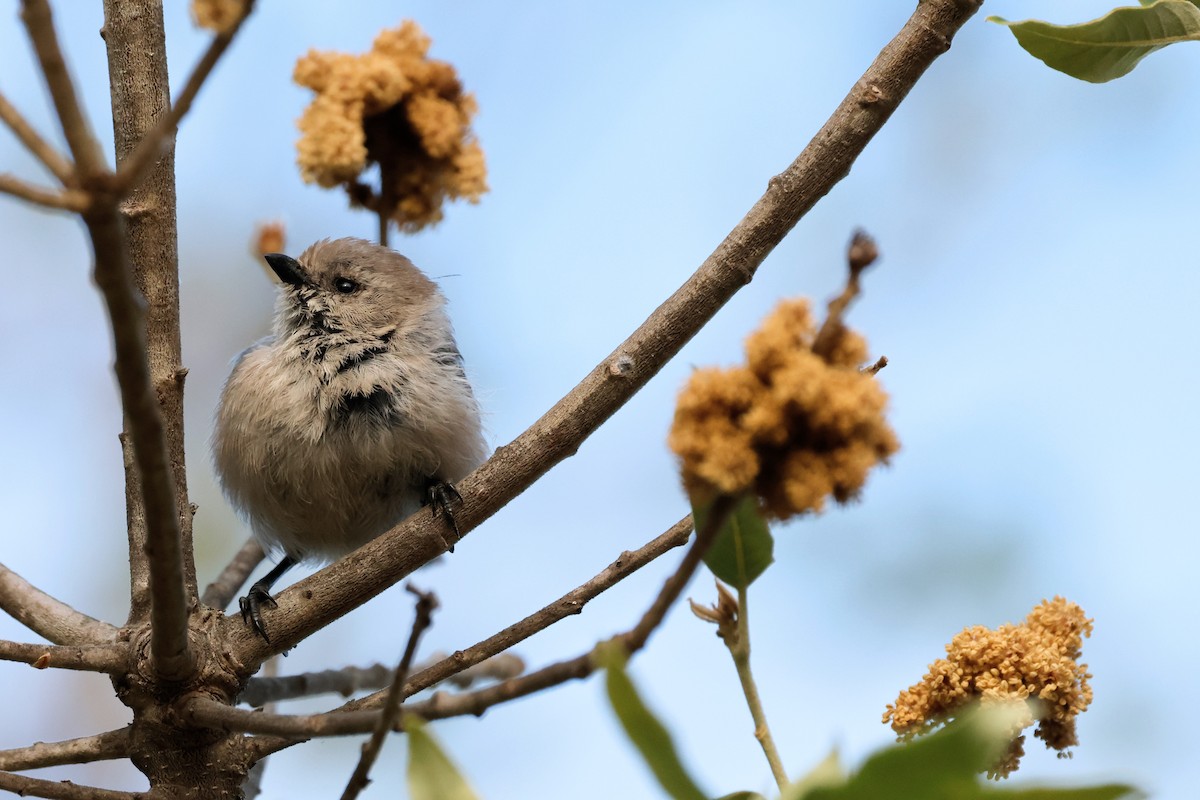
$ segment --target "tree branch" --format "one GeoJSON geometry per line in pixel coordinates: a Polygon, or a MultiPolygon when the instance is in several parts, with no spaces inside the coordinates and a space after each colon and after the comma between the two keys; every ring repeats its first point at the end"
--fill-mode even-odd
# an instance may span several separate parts
{"type": "Polygon", "coordinates": [[[16,771],[124,758],[129,756],[130,726],[95,735],[51,743],[40,742],[24,747],[0,751],[0,770],[16,771]]]}
{"type": "MultiPolygon", "coordinates": [[[[460,531],[466,534],[569,455],[671,359],[754,274],[760,264],[806,212],[849,171],[851,164],[936,57],[948,49],[952,35],[978,10],[979,0],[924,0],[792,165],[769,182],[767,191],[695,273],[622,344],[543,417],[457,486],[465,502],[455,516],[460,531]]],[[[237,619],[223,622],[237,660],[251,670],[269,655],[291,648],[307,636],[365,602],[448,549],[445,526],[428,512],[420,512],[360,549],[277,595],[278,608],[272,610],[272,641],[267,645],[237,619]]]]}
{"type": "Polygon", "coordinates": [[[148,793],[115,791],[80,785],[67,781],[58,782],[17,775],[7,772],[0,772],[0,790],[12,792],[22,796],[32,796],[57,800],[151,800],[152,795],[148,793]]]}
{"type": "Polygon", "coordinates": [[[253,9],[253,0],[246,0],[242,14],[228,30],[216,34],[208,48],[194,68],[175,102],[166,114],[161,115],[154,127],[143,134],[136,146],[118,165],[113,185],[114,194],[123,196],[138,185],[152,165],[169,149],[173,155],[174,139],[180,122],[190,109],[193,102],[203,85],[253,9]]]}
{"type": "Polygon", "coordinates": [[[0,92],[0,119],[13,132],[26,148],[33,155],[65,186],[73,186],[76,182],[73,165],[42,137],[4,95],[0,92]]]}
{"type": "MultiPolygon", "coordinates": [[[[608,567],[588,581],[533,614],[486,639],[413,675],[404,688],[406,698],[449,678],[457,672],[496,655],[569,616],[581,613],[588,602],[670,550],[687,543],[693,528],[692,516],[688,514],[665,532],[636,551],[625,551],[608,567]]],[[[379,707],[383,700],[383,693],[377,693],[346,704],[335,711],[366,710],[379,707]]]]}
{"type": "MultiPolygon", "coordinates": [[[[255,757],[262,758],[307,738],[351,734],[379,719],[378,712],[340,709],[323,714],[305,715],[269,715],[233,709],[206,698],[191,700],[185,710],[199,724],[263,734],[248,744],[255,757]]],[[[536,672],[476,691],[450,696],[437,692],[430,700],[405,706],[405,711],[427,720],[466,715],[480,715],[489,707],[575,679],[585,678],[594,671],[593,650],[579,656],[550,665],[536,672]]],[[[732,498],[723,497],[715,501],[706,524],[674,573],[667,579],[653,603],[634,628],[613,638],[623,643],[630,656],[642,647],[688,582],[733,508],[732,498]]]]}
{"type": "MultiPolygon", "coordinates": [[[[339,694],[345,698],[361,690],[374,690],[386,688],[392,681],[395,671],[391,665],[377,663],[367,667],[352,666],[280,677],[255,677],[250,679],[237,702],[257,708],[271,703],[324,694],[339,694]]],[[[442,679],[463,690],[483,680],[507,680],[524,672],[524,662],[518,656],[510,654],[498,654],[442,679]]],[[[415,675],[450,658],[444,653],[435,653],[411,669],[415,675]]],[[[406,684],[406,698],[413,693],[407,690],[412,684],[411,678],[406,684]]]]}
{"type": "Polygon", "coordinates": [[[72,645],[64,646],[14,642],[0,639],[0,660],[23,662],[39,669],[52,668],[111,673],[127,671],[129,667],[129,646],[124,644],[86,645],[72,645]]]}
{"type": "Polygon", "coordinates": [[[81,212],[87,208],[90,201],[89,195],[79,190],[69,189],[58,191],[34,185],[7,173],[0,173],[0,193],[7,194],[44,207],[75,212],[81,212]]]}
{"type": "Polygon", "coordinates": [[[32,631],[58,645],[86,645],[112,642],[118,634],[117,628],[80,612],[38,589],[0,563],[0,608],[32,631]]]}
{"type": "Polygon", "coordinates": [[[265,557],[263,549],[255,539],[251,538],[243,545],[213,582],[207,586],[200,600],[202,604],[219,609],[225,609],[241,589],[253,571],[265,557]]]}
{"type": "Polygon", "coordinates": [[[37,56],[66,139],[81,176],[87,179],[101,174],[106,168],[99,144],[92,132],[77,97],[75,89],[60,48],[47,0],[22,0],[21,16],[37,56]]]}
{"type": "MultiPolygon", "coordinates": [[[[114,194],[96,211],[85,215],[96,258],[95,278],[106,303],[115,340],[116,370],[125,417],[126,493],[130,551],[131,599],[130,624],[151,620],[150,652],[156,672],[167,681],[181,681],[191,674],[195,662],[188,640],[187,615],[196,593],[191,544],[191,516],[187,500],[182,417],[182,378],[186,373],[180,364],[177,259],[173,155],[166,155],[130,196],[119,217],[114,194]]],[[[105,40],[108,51],[115,145],[119,164],[163,111],[168,93],[161,2],[105,2],[105,40]]]]}
{"type": "Polygon", "coordinates": [[[370,770],[377,759],[387,735],[398,722],[404,696],[403,690],[420,638],[432,623],[432,613],[437,607],[436,597],[431,593],[418,591],[410,583],[406,588],[418,597],[414,620],[403,655],[388,689],[378,722],[372,731],[370,739],[363,747],[359,761],[342,795],[340,800],[355,800],[368,783],[370,770]]]}

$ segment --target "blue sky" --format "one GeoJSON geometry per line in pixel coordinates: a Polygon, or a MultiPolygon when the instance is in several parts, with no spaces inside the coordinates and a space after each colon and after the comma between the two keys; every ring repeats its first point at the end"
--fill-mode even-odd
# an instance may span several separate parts
{"type": "MultiPolygon", "coordinates": [[[[765,703],[789,772],[798,776],[837,746],[850,764],[892,740],[879,715],[963,626],[1020,620],[1041,598],[1065,594],[1097,620],[1084,652],[1096,691],[1073,760],[1058,761],[1033,741],[1017,781],[1133,780],[1164,798],[1188,797],[1197,699],[1188,679],[1200,651],[1190,633],[1197,559],[1193,345],[1197,342],[1196,175],[1195,47],[1168,48],[1114,84],[1086,85],[1045,69],[983,15],[1079,22],[1104,12],[1105,2],[987,2],[895,114],[846,179],[802,221],[749,284],[648,387],[570,458],[416,579],[443,601],[426,646],[449,651],[476,642],[577,585],[687,512],[665,441],[675,394],[693,366],[736,362],[743,338],[782,296],[826,299],[840,287],[844,246],[855,226],[874,234],[883,253],[850,320],[892,364],[882,373],[904,450],[870,481],[861,503],[777,530],[777,564],[753,587],[754,661],[765,703]]],[[[309,48],[363,51],[379,29],[415,18],[479,99],[478,134],[489,159],[491,191],[478,206],[452,207],[439,228],[394,243],[442,284],[495,446],[513,439],[589,371],[689,275],[804,145],[911,10],[911,4],[661,2],[657,4],[281,3],[263,1],[183,125],[177,151],[189,469],[202,581],[211,579],[246,534],[214,487],[205,447],[213,408],[232,356],[266,331],[274,290],[247,251],[256,220],[284,219],[292,252],[323,236],[373,236],[374,221],[333,193],[302,185],[294,165],[294,123],[309,95],[289,82],[292,63],[309,48]]],[[[118,623],[125,615],[124,510],[110,346],[79,223],[1,200],[9,299],[0,318],[0,418],[4,564],[90,614],[118,623]]],[[[434,728],[485,798],[660,796],[613,721],[594,679],[434,728]]],[[[730,664],[712,631],[678,607],[632,669],[704,786],[714,794],[771,786],[730,664]]],[[[0,748],[77,736],[128,720],[103,679],[0,664],[13,723],[0,728],[0,748]]],[[[410,601],[395,588],[299,647],[281,665],[285,672],[397,659],[407,630],[410,601]]],[[[671,555],[518,650],[533,667],[574,654],[635,621],[676,559],[671,555]]],[[[359,742],[347,739],[299,747],[271,759],[264,797],[329,796],[345,785],[359,742]]],[[[68,57],[99,133],[110,140],[99,4],[56,3],[68,57]]],[[[13,8],[0,29],[0,88],[44,130],[53,125],[13,8]]],[[[172,85],[178,87],[206,42],[174,2],[167,18],[172,85]]],[[[397,796],[403,783],[402,741],[389,742],[366,797],[397,796]]],[[[100,765],[52,773],[117,788],[142,786],[131,767],[100,765]]],[[[0,137],[3,170],[41,177],[10,136],[0,137]]],[[[31,635],[4,618],[0,636],[26,641],[31,635]]],[[[709,579],[697,578],[687,594],[711,600],[709,579]]],[[[328,699],[287,708],[319,710],[328,699]]]]}

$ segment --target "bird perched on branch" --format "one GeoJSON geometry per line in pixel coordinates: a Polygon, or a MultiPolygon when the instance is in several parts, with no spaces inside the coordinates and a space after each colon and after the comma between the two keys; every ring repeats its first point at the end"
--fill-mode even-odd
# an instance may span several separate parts
{"type": "Polygon", "coordinates": [[[370,541],[427,503],[457,532],[450,506],[460,499],[453,485],[482,462],[486,454],[478,406],[465,374],[442,295],[436,285],[400,253],[356,238],[318,241],[296,258],[274,252],[264,258],[282,282],[272,333],[240,355],[222,392],[212,445],[215,467],[225,495],[248,520],[257,539],[268,552],[282,552],[281,561],[240,600],[243,618],[269,642],[260,610],[275,603],[268,589],[288,568],[302,561],[331,561],[370,541]]]}

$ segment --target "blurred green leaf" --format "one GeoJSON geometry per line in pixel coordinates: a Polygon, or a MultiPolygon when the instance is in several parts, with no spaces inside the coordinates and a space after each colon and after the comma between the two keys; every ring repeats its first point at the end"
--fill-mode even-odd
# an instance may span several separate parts
{"type": "Polygon", "coordinates": [[[478,800],[478,797],[455,766],[437,743],[425,729],[425,724],[413,715],[407,714],[402,718],[408,741],[408,762],[407,775],[410,800],[478,800]]]}
{"type": "Polygon", "coordinates": [[[716,800],[766,800],[766,798],[762,795],[755,792],[745,791],[741,791],[721,796],[721,797],[716,800]]]}
{"type": "MultiPolygon", "coordinates": [[[[740,499],[703,560],[716,577],[737,589],[746,589],[773,561],[773,538],[753,496],[746,495],[740,499]]],[[[701,530],[706,522],[710,509],[709,505],[692,507],[696,530],[701,530]]]]}
{"type": "Polygon", "coordinates": [[[625,670],[625,654],[623,648],[611,645],[597,649],[597,662],[606,669],[606,688],[610,702],[626,734],[637,748],[664,790],[675,800],[706,800],[706,794],[699,789],[682,764],[669,733],[642,701],[625,670]]]}
{"type": "Polygon", "coordinates": [[[1200,0],[1158,0],[1138,6],[1117,8],[1100,18],[1086,23],[1062,26],[1035,20],[1012,22],[994,16],[987,19],[1008,27],[1025,50],[1052,68],[1079,79],[1095,83],[1106,82],[1127,74],[1147,55],[1172,43],[1200,40],[1200,0]]]}
{"type": "Polygon", "coordinates": [[[797,800],[806,796],[810,791],[819,787],[834,787],[842,785],[847,781],[847,772],[841,765],[838,751],[835,749],[805,776],[789,785],[782,794],[780,800],[797,800]]]}
{"type": "Polygon", "coordinates": [[[1116,800],[1141,796],[1129,786],[1110,785],[1081,788],[1055,789],[1041,787],[1000,789],[984,781],[980,773],[997,760],[1007,747],[1009,724],[1003,717],[1007,712],[1003,708],[973,714],[952,722],[936,733],[882,750],[871,756],[856,773],[840,786],[814,786],[801,794],[784,793],[784,800],[952,800],[1116,800]]]}

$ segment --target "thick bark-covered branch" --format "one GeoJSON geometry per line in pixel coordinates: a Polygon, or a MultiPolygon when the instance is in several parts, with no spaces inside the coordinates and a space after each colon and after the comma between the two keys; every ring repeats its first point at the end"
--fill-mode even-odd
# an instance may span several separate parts
{"type": "Polygon", "coordinates": [[[33,586],[17,574],[0,563],[0,608],[34,632],[58,645],[82,645],[108,643],[114,640],[119,632],[116,627],[82,613],[33,586]]]}
{"type": "MultiPolygon", "coordinates": [[[[96,279],[109,309],[117,352],[116,368],[126,419],[125,441],[132,455],[126,474],[131,580],[131,623],[151,621],[151,654],[157,671],[168,680],[184,680],[194,665],[187,637],[187,611],[197,594],[191,542],[191,514],[187,500],[183,437],[182,393],[184,372],[180,358],[178,280],[173,148],[168,148],[147,178],[132,190],[118,215],[114,204],[86,217],[96,256],[96,279]]],[[[123,2],[105,1],[105,41],[108,52],[116,158],[120,165],[165,111],[169,98],[161,2],[123,2]]]]}
{"type": "Polygon", "coordinates": [[[50,645],[0,640],[0,660],[23,662],[40,669],[53,668],[111,673],[120,673],[129,670],[129,647],[124,644],[100,645],[50,645]]]}
{"type": "Polygon", "coordinates": [[[73,186],[76,182],[73,165],[42,137],[16,108],[0,92],[0,119],[17,137],[30,153],[36,157],[64,186],[73,186]]]}
{"type": "Polygon", "coordinates": [[[129,756],[130,727],[122,728],[95,735],[57,742],[40,742],[24,747],[0,751],[0,770],[16,771],[124,758],[129,756]]]}
{"type": "MultiPolygon", "coordinates": [[[[560,461],[573,454],[580,444],[656,374],[716,313],[752,277],[761,263],[810,208],[847,174],[854,161],[933,61],[949,48],[952,36],[977,10],[981,0],[925,0],[882,52],[797,159],[784,172],[769,180],[767,191],[685,284],[574,389],[525,432],[457,486],[465,503],[454,515],[460,531],[467,534],[560,461]]],[[[384,590],[448,549],[443,521],[423,511],[338,562],[301,581],[278,596],[278,609],[272,609],[272,640],[269,644],[233,619],[226,623],[238,661],[252,668],[271,654],[281,652],[384,590]]]]}

